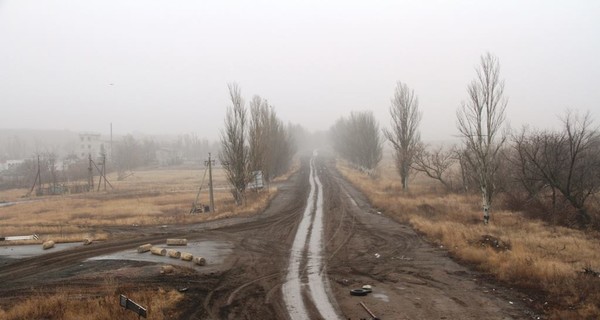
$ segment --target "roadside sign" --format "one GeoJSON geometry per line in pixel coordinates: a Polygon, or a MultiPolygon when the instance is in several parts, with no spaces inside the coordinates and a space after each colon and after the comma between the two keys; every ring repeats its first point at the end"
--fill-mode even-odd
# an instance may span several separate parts
{"type": "Polygon", "coordinates": [[[121,294],[119,298],[119,302],[120,306],[135,313],[140,317],[142,317],[146,318],[147,316],[147,309],[143,307],[137,303],[132,300],[127,298],[126,296],[121,294]]]}
{"type": "Polygon", "coordinates": [[[262,171],[256,171],[252,172],[253,179],[252,180],[250,183],[250,188],[253,189],[260,189],[264,188],[264,184],[263,175],[262,171]]]}

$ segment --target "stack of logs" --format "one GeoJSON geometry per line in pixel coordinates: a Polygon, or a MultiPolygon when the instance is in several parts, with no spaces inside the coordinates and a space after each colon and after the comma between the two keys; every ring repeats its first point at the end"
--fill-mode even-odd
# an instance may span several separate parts
{"type": "MultiPolygon", "coordinates": [[[[137,250],[138,253],[142,253],[150,251],[152,254],[162,256],[168,256],[175,259],[180,259],[184,261],[192,261],[195,265],[205,266],[206,262],[205,258],[198,256],[194,257],[191,253],[183,252],[173,249],[167,249],[154,246],[151,244],[145,244],[138,247],[137,250]]],[[[187,239],[167,239],[167,246],[187,246],[187,239]]]]}

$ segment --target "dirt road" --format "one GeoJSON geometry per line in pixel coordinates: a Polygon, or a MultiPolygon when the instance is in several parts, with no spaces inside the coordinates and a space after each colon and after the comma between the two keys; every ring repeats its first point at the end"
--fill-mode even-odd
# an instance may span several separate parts
{"type": "Polygon", "coordinates": [[[322,264],[323,258],[323,188],[315,168],[315,160],[317,156],[316,150],[310,162],[310,191],[302,219],[296,231],[296,235],[292,245],[286,280],[282,287],[283,298],[288,314],[292,320],[301,319],[311,319],[311,314],[307,309],[304,300],[305,295],[309,297],[309,303],[313,304],[320,317],[327,319],[340,319],[332,300],[332,296],[329,292],[329,283],[322,264]],[[302,281],[306,272],[307,282],[302,281]],[[306,283],[309,290],[302,290],[306,283]]]}
{"type": "Polygon", "coordinates": [[[285,284],[290,281],[290,271],[299,280],[301,301],[305,304],[306,314],[295,318],[322,319],[318,306],[323,300],[314,301],[315,291],[323,289],[328,296],[335,314],[344,319],[371,319],[358,302],[364,302],[380,319],[528,319],[534,316],[524,305],[520,294],[485,281],[484,277],[453,262],[442,249],[432,247],[406,226],[394,222],[370,206],[363,196],[336,173],[331,158],[317,157],[312,170],[307,157],[298,173],[279,186],[279,193],[264,212],[254,217],[240,217],[200,224],[141,228],[114,228],[106,230],[114,237],[104,243],[12,261],[0,261],[0,305],[7,306],[34,292],[50,292],[57,287],[92,294],[94,286],[101,286],[110,272],[119,282],[140,287],[187,288],[184,300],[179,307],[182,319],[291,319],[290,309],[284,298],[285,284]],[[226,241],[232,245],[232,252],[219,264],[210,264],[204,269],[185,270],[168,276],[158,274],[155,263],[133,261],[84,261],[88,258],[135,247],[146,242],[157,243],[175,236],[198,240],[226,241]],[[299,245],[293,245],[306,215],[313,224],[313,233],[300,236],[299,245]],[[373,285],[373,292],[365,297],[350,296],[349,290],[365,284],[373,285]],[[322,201],[322,233],[320,242],[316,231],[319,197],[322,201]],[[294,251],[302,257],[295,268],[290,263],[294,258],[294,251]],[[311,276],[325,285],[309,285],[311,276]],[[122,274],[123,268],[138,271],[122,274]]]}

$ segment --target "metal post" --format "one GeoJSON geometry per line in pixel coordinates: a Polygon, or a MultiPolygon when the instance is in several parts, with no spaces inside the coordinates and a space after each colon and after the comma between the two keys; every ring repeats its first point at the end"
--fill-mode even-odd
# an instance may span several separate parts
{"type": "Polygon", "coordinates": [[[214,204],[213,182],[212,177],[212,164],[211,153],[209,153],[208,165],[209,171],[209,184],[210,204],[210,212],[214,212],[215,211],[214,204]]]}

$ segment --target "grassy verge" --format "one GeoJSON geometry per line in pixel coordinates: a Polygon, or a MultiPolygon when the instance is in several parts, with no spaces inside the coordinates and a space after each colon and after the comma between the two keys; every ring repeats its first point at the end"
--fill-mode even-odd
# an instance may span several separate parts
{"type": "Polygon", "coordinates": [[[125,310],[119,305],[119,294],[123,293],[129,298],[147,308],[148,314],[148,319],[160,320],[177,318],[178,312],[176,308],[177,303],[183,299],[183,295],[175,290],[166,291],[162,289],[137,291],[121,287],[112,286],[98,289],[93,295],[82,295],[74,296],[72,292],[58,290],[57,292],[36,294],[5,310],[0,309],[0,319],[12,320],[23,319],[52,319],[77,320],[82,319],[99,320],[122,319],[132,319],[137,317],[131,311],[125,310]]]}
{"type": "Polygon", "coordinates": [[[534,307],[545,311],[550,318],[563,319],[600,319],[600,275],[583,270],[600,270],[600,242],[597,235],[567,228],[552,226],[540,221],[525,218],[521,213],[502,210],[492,211],[492,220],[489,226],[482,225],[479,197],[437,192],[433,183],[423,178],[412,181],[411,192],[402,192],[395,174],[390,166],[384,168],[385,174],[380,174],[380,178],[371,178],[338,160],[337,168],[345,177],[362,191],[373,204],[398,221],[411,225],[414,229],[423,234],[432,242],[445,247],[453,257],[493,276],[500,281],[535,293],[534,307]]]}

